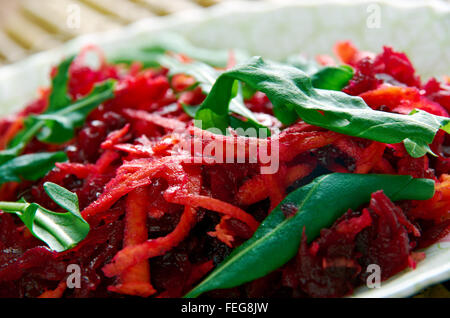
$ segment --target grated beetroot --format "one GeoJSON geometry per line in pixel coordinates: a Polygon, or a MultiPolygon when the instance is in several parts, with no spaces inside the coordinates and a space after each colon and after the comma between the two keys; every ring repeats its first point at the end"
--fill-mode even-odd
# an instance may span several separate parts
{"type": "Polygon", "coordinates": [[[415,75],[415,70],[411,62],[405,53],[395,51],[391,48],[385,46],[382,53],[376,56],[374,63],[374,68],[376,73],[387,74],[391,76],[396,80],[409,86],[421,87],[421,86],[419,77],[415,75]]]}
{"type": "Polygon", "coordinates": [[[336,297],[349,294],[353,291],[354,286],[365,282],[369,274],[362,270],[371,264],[378,264],[382,270],[380,279],[385,280],[408,266],[410,261],[412,246],[408,236],[408,232],[417,230],[406,218],[401,209],[396,207],[381,191],[373,194],[368,208],[364,208],[361,213],[349,211],[330,228],[322,230],[320,237],[308,245],[304,234],[298,255],[285,268],[283,275],[283,281],[285,285],[293,289],[293,296],[306,295],[314,297],[336,297]]]}

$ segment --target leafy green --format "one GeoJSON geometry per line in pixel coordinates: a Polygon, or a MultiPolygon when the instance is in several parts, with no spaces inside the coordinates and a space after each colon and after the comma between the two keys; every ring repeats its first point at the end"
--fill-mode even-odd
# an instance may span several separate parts
{"type": "Polygon", "coordinates": [[[18,202],[0,202],[0,209],[7,213],[12,213],[17,215],[34,236],[44,242],[53,250],[59,252],[65,251],[74,247],[86,237],[90,229],[89,224],[84,220],[80,214],[77,195],[53,183],[45,183],[44,188],[49,197],[62,208],[69,212],[61,213],[50,211],[35,203],[28,203],[23,199],[18,202]]]}
{"type": "Polygon", "coordinates": [[[67,155],[63,152],[44,152],[42,153],[28,154],[12,158],[0,165],[0,185],[7,182],[19,182],[23,180],[35,181],[45,176],[54,166],[56,162],[62,162],[67,160],[67,155]]]}
{"type": "Polygon", "coordinates": [[[353,77],[354,73],[353,69],[350,66],[344,65],[337,67],[325,67],[313,74],[311,77],[312,84],[314,88],[331,90],[340,91],[346,86],[353,77]]]}
{"type": "MultiPolygon", "coordinates": [[[[71,100],[68,95],[68,91],[69,69],[75,57],[71,56],[60,63],[57,69],[57,73],[52,80],[52,89],[49,98],[49,104],[47,108],[47,112],[51,113],[65,107],[70,104],[71,100]]],[[[28,143],[39,131],[42,128],[42,124],[35,124],[35,120],[30,117],[25,119],[25,124],[26,128],[19,132],[11,142],[6,150],[0,151],[0,163],[2,163],[13,158],[21,153],[28,143]]]]}
{"type": "Polygon", "coordinates": [[[264,276],[288,262],[297,253],[304,228],[309,242],[316,238],[319,234],[321,229],[329,227],[350,208],[355,209],[368,202],[372,193],[381,190],[393,200],[425,200],[431,198],[434,193],[434,181],[427,179],[415,179],[410,176],[390,175],[369,175],[336,173],[317,178],[311,183],[290,193],[269,215],[263,222],[251,238],[233,251],[206,279],[185,296],[188,297],[196,297],[205,292],[216,289],[231,288],[264,276]],[[298,212],[293,217],[286,217],[282,210],[284,205],[295,206],[298,212]]]}
{"type": "Polygon", "coordinates": [[[158,59],[159,64],[169,69],[169,75],[172,76],[176,74],[185,74],[193,77],[197,82],[197,86],[200,86],[203,92],[208,93],[211,89],[220,74],[217,70],[210,66],[204,63],[198,61],[194,61],[189,63],[182,62],[176,58],[166,55],[160,55],[158,59]]]}
{"type": "Polygon", "coordinates": [[[191,105],[182,104],[182,107],[186,114],[190,116],[191,118],[195,118],[195,116],[197,112],[200,107],[199,105],[189,106],[191,105]]]}
{"type": "MultiPolygon", "coordinates": [[[[213,116],[209,119],[214,123],[210,125],[209,122],[202,122],[202,125],[206,125],[210,128],[218,128],[225,133],[228,128],[233,122],[239,125],[232,128],[243,127],[237,121],[233,120],[233,116],[229,112],[237,114],[245,118],[245,126],[255,128],[259,133],[258,129],[265,129],[266,133],[266,137],[270,135],[270,130],[260,124],[251,111],[245,106],[242,94],[242,90],[236,81],[233,85],[230,99],[229,108],[223,113],[218,116],[211,115],[213,116]]],[[[204,63],[199,62],[183,63],[176,59],[168,56],[162,56],[158,59],[160,64],[168,68],[171,75],[178,74],[185,74],[191,76],[197,81],[197,85],[201,87],[202,91],[206,94],[210,92],[213,86],[220,74],[218,71],[204,63]]],[[[184,106],[186,113],[192,115],[197,114],[198,108],[190,106],[184,106]]]]}
{"type": "Polygon", "coordinates": [[[228,113],[230,101],[233,95],[233,88],[235,80],[241,81],[266,94],[274,106],[274,112],[277,118],[285,124],[291,124],[299,118],[310,124],[314,125],[347,135],[369,139],[385,143],[399,143],[408,139],[409,144],[407,150],[412,157],[420,157],[426,154],[426,148],[433,140],[436,133],[440,128],[450,133],[450,118],[436,116],[420,110],[409,115],[404,115],[372,110],[360,97],[354,97],[338,91],[318,89],[313,87],[311,78],[297,68],[272,62],[265,62],[259,57],[254,57],[249,61],[221,74],[196,114],[196,119],[203,121],[204,129],[215,127],[222,129],[224,114],[228,113]]]}
{"type": "Polygon", "coordinates": [[[304,72],[309,75],[312,75],[320,70],[321,66],[314,60],[307,59],[307,58],[299,54],[289,56],[286,60],[284,64],[290,65],[304,72]]]}
{"type": "MultiPolygon", "coordinates": [[[[130,64],[136,61],[140,61],[146,67],[155,67],[159,66],[159,57],[166,54],[168,52],[181,53],[193,59],[215,67],[223,67],[227,66],[230,54],[230,50],[216,50],[201,48],[191,43],[181,36],[171,33],[165,33],[156,37],[145,40],[139,45],[132,48],[128,45],[124,48],[119,48],[110,54],[109,59],[114,63],[123,63],[130,64]]],[[[236,61],[245,61],[250,56],[241,50],[233,50],[236,61]]]]}
{"type": "Polygon", "coordinates": [[[103,102],[114,97],[115,80],[108,80],[96,85],[89,95],[61,108],[57,107],[49,108],[47,111],[40,115],[29,116],[25,121],[25,128],[10,142],[10,147],[15,147],[21,145],[25,145],[36,136],[41,141],[49,143],[63,143],[73,138],[75,129],[82,126],[89,113],[103,102]]]}
{"type": "Polygon", "coordinates": [[[68,93],[69,70],[72,63],[76,56],[71,56],[60,63],[59,67],[57,69],[57,73],[52,80],[52,89],[51,93],[49,97],[49,102],[48,111],[52,112],[60,109],[65,107],[71,103],[71,99],[68,93]]]}
{"type": "Polygon", "coordinates": [[[352,67],[347,65],[335,66],[328,66],[324,67],[322,66],[314,60],[310,60],[298,54],[287,58],[284,64],[292,66],[304,72],[311,77],[312,83],[314,88],[340,91],[347,85],[349,81],[354,75],[354,71],[352,67]]]}
{"type": "Polygon", "coordinates": [[[81,127],[89,113],[101,103],[114,96],[115,81],[109,80],[95,86],[91,93],[82,99],[72,102],[68,94],[69,69],[74,57],[70,57],[59,65],[56,76],[52,80],[52,89],[47,110],[43,114],[30,116],[24,119],[24,127],[13,139],[6,150],[0,151],[0,184],[12,181],[20,182],[22,179],[34,181],[44,176],[51,170],[56,162],[66,161],[67,157],[63,152],[30,154],[19,156],[34,137],[43,142],[61,144],[73,138],[76,128],[81,127]]]}
{"type": "Polygon", "coordinates": [[[17,146],[0,151],[0,165],[14,158],[19,155],[22,150],[24,146],[21,144],[17,145],[17,146]]]}
{"type": "MultiPolygon", "coordinates": [[[[195,86],[200,86],[205,94],[209,93],[213,85],[220,74],[220,72],[212,67],[226,67],[229,57],[229,51],[203,49],[193,45],[180,36],[168,33],[152,39],[147,43],[140,47],[130,50],[129,48],[117,50],[109,59],[114,63],[123,63],[130,64],[136,61],[141,62],[144,67],[154,67],[163,66],[169,69],[170,75],[179,74],[184,74],[192,76],[197,82],[195,86]],[[167,55],[168,52],[182,53],[196,61],[189,63],[183,63],[177,59],[167,55]]],[[[266,136],[270,136],[270,130],[258,122],[253,113],[246,108],[241,96],[244,92],[240,92],[231,99],[229,111],[218,117],[213,115],[210,120],[215,123],[215,128],[219,128],[225,133],[228,127],[236,128],[244,126],[250,128],[255,128],[259,135],[259,129],[264,129],[266,136]],[[236,120],[229,112],[243,116],[243,120],[236,120]]],[[[194,117],[198,107],[194,106],[183,105],[183,108],[189,116],[194,117]]],[[[238,51],[233,53],[237,61],[242,61],[248,58],[247,54],[238,51]]]]}

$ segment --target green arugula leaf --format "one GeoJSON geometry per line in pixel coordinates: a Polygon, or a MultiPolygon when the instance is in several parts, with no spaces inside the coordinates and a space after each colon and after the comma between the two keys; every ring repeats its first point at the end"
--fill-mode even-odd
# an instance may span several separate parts
{"type": "MultiPolygon", "coordinates": [[[[72,56],[61,62],[57,69],[57,73],[52,80],[52,89],[49,98],[49,104],[46,113],[51,113],[59,110],[67,106],[72,102],[68,94],[69,69],[76,56],[72,56]]],[[[7,160],[20,154],[26,146],[29,141],[35,136],[42,127],[42,125],[37,124],[35,119],[31,116],[25,119],[25,126],[26,128],[19,132],[10,143],[8,149],[0,152],[0,164],[3,156],[7,160]]]]}
{"type": "Polygon", "coordinates": [[[182,104],[182,109],[183,107],[184,112],[192,118],[195,118],[195,116],[197,112],[200,107],[200,105],[196,105],[192,106],[184,104],[182,104]]]}
{"type": "Polygon", "coordinates": [[[313,87],[320,89],[325,89],[330,90],[341,91],[344,87],[348,85],[349,81],[353,78],[354,72],[350,66],[344,65],[337,67],[327,67],[323,68],[312,75],[311,79],[313,87]]]}
{"type": "Polygon", "coordinates": [[[208,65],[204,63],[198,61],[194,61],[189,63],[184,63],[176,58],[166,55],[160,55],[158,59],[159,64],[169,69],[169,75],[172,76],[178,74],[183,74],[191,76],[197,81],[197,86],[200,86],[203,92],[208,93],[211,89],[220,74],[220,72],[208,65]]]}
{"type": "Polygon", "coordinates": [[[80,214],[77,195],[53,183],[44,183],[44,188],[49,197],[62,208],[68,211],[67,213],[61,213],[50,211],[35,203],[28,203],[23,199],[18,202],[0,202],[0,209],[7,213],[12,213],[17,215],[34,236],[44,242],[53,250],[59,252],[65,251],[74,247],[86,237],[89,232],[90,228],[89,224],[84,220],[80,214]]]}
{"type": "Polygon", "coordinates": [[[314,60],[309,59],[299,54],[294,55],[290,56],[285,60],[284,64],[290,65],[302,71],[311,76],[312,75],[320,70],[321,66],[321,65],[314,60]]]}
{"type": "Polygon", "coordinates": [[[69,70],[71,65],[75,58],[75,56],[71,56],[63,61],[58,67],[56,76],[52,80],[52,89],[51,93],[49,97],[49,102],[48,111],[53,112],[60,109],[65,107],[71,103],[71,99],[68,93],[69,70]]]}
{"type": "Polygon", "coordinates": [[[115,81],[111,80],[106,81],[95,86],[91,93],[85,97],[74,102],[73,103],[68,95],[68,79],[69,69],[74,57],[72,57],[62,62],[58,68],[58,72],[52,81],[52,92],[49,98],[49,106],[46,112],[40,115],[31,115],[24,120],[24,128],[15,137],[10,143],[8,148],[0,152],[0,185],[6,182],[26,180],[35,181],[44,176],[54,167],[55,162],[67,161],[67,157],[63,152],[47,153],[38,153],[19,156],[23,151],[28,143],[35,137],[42,142],[61,144],[73,138],[76,128],[81,127],[89,113],[104,101],[113,97],[114,93],[115,81]]]}
{"type": "Polygon", "coordinates": [[[73,138],[75,129],[81,127],[91,111],[98,107],[101,103],[114,97],[114,90],[116,81],[112,80],[108,80],[95,86],[89,95],[75,102],[64,108],[54,112],[47,112],[44,114],[36,116],[34,119],[43,123],[43,127],[36,136],[41,141],[49,143],[55,143],[59,144],[67,141],[73,138]]]}
{"type": "Polygon", "coordinates": [[[314,60],[310,60],[299,54],[288,57],[283,63],[292,66],[304,72],[311,77],[313,87],[320,89],[324,89],[340,91],[345,87],[352,78],[354,74],[354,71],[352,67],[347,65],[333,66],[323,66],[314,60]]]}
{"type": "Polygon", "coordinates": [[[14,138],[10,144],[12,148],[25,145],[36,136],[41,142],[61,144],[73,138],[75,132],[75,128],[81,127],[89,113],[103,102],[114,97],[115,80],[108,80],[95,86],[89,95],[70,104],[62,108],[55,108],[47,110],[45,113],[28,117],[25,121],[25,128],[14,138]]]}
{"type": "MultiPolygon", "coordinates": [[[[129,48],[116,50],[117,51],[108,57],[114,63],[123,63],[130,64],[136,61],[140,62],[146,67],[154,67],[163,66],[170,70],[170,75],[181,74],[189,75],[197,79],[197,84],[193,87],[200,86],[205,94],[209,93],[220,72],[210,66],[221,67],[226,67],[229,57],[229,51],[221,50],[211,50],[200,48],[191,44],[180,36],[168,33],[152,39],[146,44],[134,50],[130,50],[129,48]],[[183,63],[177,59],[167,55],[168,52],[183,53],[196,61],[190,63],[183,63]]],[[[260,124],[251,111],[246,108],[242,99],[232,98],[229,111],[218,116],[211,114],[210,121],[214,123],[216,128],[220,128],[225,134],[228,126],[242,123],[248,128],[253,127],[259,134],[259,129],[264,129],[266,136],[270,136],[270,130],[266,127],[260,124]],[[244,117],[243,120],[237,121],[231,118],[230,111],[244,117]]],[[[183,105],[183,108],[189,116],[195,117],[197,106],[191,106],[183,105]]],[[[249,56],[240,51],[233,52],[237,61],[242,61],[249,56]]],[[[239,91],[239,96],[243,93],[239,91]]],[[[237,128],[242,126],[232,127],[237,128]]]]}
{"type": "Polygon", "coordinates": [[[15,147],[6,149],[2,151],[0,151],[0,165],[18,156],[24,147],[22,144],[20,144],[16,146],[15,147]]]}
{"type": "MultiPolygon", "coordinates": [[[[232,116],[229,112],[237,114],[245,118],[245,126],[255,128],[259,134],[259,129],[265,129],[266,136],[270,136],[270,130],[258,122],[253,113],[245,106],[241,89],[237,81],[232,83],[232,89],[230,97],[229,107],[223,112],[219,114],[203,109],[204,115],[202,119],[202,125],[206,125],[210,128],[219,128],[224,134],[232,123],[238,123],[232,120],[232,116]]],[[[193,77],[206,95],[209,93],[220,74],[218,71],[206,64],[200,62],[184,63],[174,58],[167,56],[162,56],[158,59],[160,64],[169,69],[171,75],[180,74],[185,74],[193,77]]],[[[198,109],[191,106],[187,109],[187,113],[193,115],[193,111],[198,109]]],[[[243,127],[241,126],[231,126],[234,128],[243,127]]]]}
{"type": "Polygon", "coordinates": [[[390,144],[404,142],[407,138],[409,154],[413,157],[423,156],[425,147],[432,142],[436,133],[440,128],[450,133],[450,118],[436,116],[420,110],[409,115],[404,115],[373,110],[359,97],[354,97],[338,91],[318,89],[314,89],[311,78],[297,68],[272,62],[265,62],[259,57],[254,57],[249,61],[221,74],[214,85],[209,94],[197,112],[196,119],[203,121],[203,129],[216,127],[222,129],[223,125],[222,121],[224,114],[228,113],[230,100],[232,96],[234,81],[239,80],[266,94],[274,106],[274,112],[277,118],[285,124],[291,124],[300,118],[310,124],[348,135],[390,144]]]}
{"type": "Polygon", "coordinates": [[[263,222],[251,238],[233,251],[211,274],[184,297],[191,298],[196,297],[205,292],[217,289],[231,288],[264,276],[283,265],[295,256],[298,251],[304,227],[309,243],[319,235],[321,229],[329,227],[350,208],[354,210],[369,201],[372,193],[381,190],[392,200],[425,200],[431,198],[434,193],[434,181],[429,179],[415,179],[410,176],[390,175],[378,175],[346,174],[336,173],[317,178],[311,183],[290,193],[269,215],[263,222]],[[287,218],[281,209],[286,204],[297,207],[297,213],[293,216],[287,218]]]}
{"type": "Polygon", "coordinates": [[[12,158],[0,165],[0,185],[6,182],[19,182],[23,180],[35,181],[45,176],[54,166],[56,162],[62,162],[67,161],[67,155],[63,152],[55,152],[47,153],[42,153],[28,154],[12,158]]]}
{"type": "Polygon", "coordinates": [[[413,157],[418,158],[423,156],[428,153],[434,156],[437,156],[430,148],[428,144],[425,143],[421,144],[418,143],[413,141],[408,138],[403,141],[406,151],[413,157]]]}
{"type": "MultiPolygon", "coordinates": [[[[223,67],[227,66],[230,54],[230,50],[217,50],[201,48],[191,43],[184,38],[174,33],[165,33],[158,36],[143,41],[137,46],[131,49],[129,45],[123,48],[117,48],[109,54],[108,59],[114,63],[121,63],[130,64],[136,61],[140,61],[144,67],[156,67],[160,66],[159,62],[159,58],[169,52],[171,52],[183,54],[193,59],[207,64],[214,67],[223,67]]],[[[236,61],[246,61],[250,56],[241,50],[233,50],[236,61]]]]}

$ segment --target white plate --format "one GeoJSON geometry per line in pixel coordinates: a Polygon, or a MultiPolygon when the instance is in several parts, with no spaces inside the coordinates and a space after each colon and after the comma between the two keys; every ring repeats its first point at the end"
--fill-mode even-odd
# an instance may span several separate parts
{"type": "MultiPolygon", "coordinates": [[[[77,51],[84,45],[92,43],[100,45],[108,52],[113,52],[118,47],[142,44],[150,37],[165,31],[177,31],[199,46],[213,48],[243,48],[254,54],[276,59],[280,59],[292,54],[302,52],[311,56],[323,53],[330,53],[334,43],[339,40],[350,39],[362,49],[379,52],[384,44],[406,52],[411,58],[419,73],[425,78],[431,76],[450,75],[450,5],[438,0],[418,1],[319,1],[315,0],[271,3],[231,2],[216,6],[208,10],[190,11],[163,18],[143,20],[126,28],[101,34],[80,37],[57,49],[35,55],[19,63],[0,68],[0,115],[4,115],[20,109],[36,95],[36,91],[39,86],[48,85],[48,75],[51,66],[55,64],[64,56],[77,51]]],[[[427,256],[415,270],[407,270],[382,283],[379,289],[360,288],[355,292],[354,297],[403,297],[412,295],[430,285],[450,279],[450,244],[448,236],[446,242],[440,242],[425,250],[427,256]]]]}

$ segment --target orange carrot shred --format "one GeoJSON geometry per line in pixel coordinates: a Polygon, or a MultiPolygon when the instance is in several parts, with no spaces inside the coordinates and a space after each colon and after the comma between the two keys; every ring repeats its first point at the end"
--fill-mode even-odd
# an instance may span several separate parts
{"type": "MultiPolygon", "coordinates": [[[[126,216],[125,220],[126,224],[125,228],[124,245],[125,247],[137,245],[144,242],[148,239],[148,233],[146,221],[147,219],[147,211],[146,207],[147,197],[145,188],[140,188],[129,193],[126,202],[126,216]]],[[[148,261],[145,260],[131,267],[120,275],[120,283],[114,286],[109,286],[108,290],[119,293],[124,294],[144,297],[148,297],[157,292],[150,283],[150,267],[148,261]]]]}
{"type": "Polygon", "coordinates": [[[45,298],[49,299],[54,298],[62,298],[63,295],[67,287],[66,281],[64,280],[58,284],[58,285],[56,289],[52,290],[45,291],[45,292],[41,294],[38,298],[45,298]]]}
{"type": "Polygon", "coordinates": [[[207,233],[209,235],[216,238],[231,248],[233,247],[233,244],[234,238],[232,234],[228,232],[228,231],[224,225],[224,224],[230,217],[226,215],[221,218],[221,222],[220,223],[216,225],[215,230],[207,233]]]}
{"type": "Polygon", "coordinates": [[[0,150],[5,149],[10,141],[11,141],[18,132],[22,129],[23,125],[23,118],[19,117],[11,123],[6,132],[0,136],[0,150]]]}
{"type": "MultiPolygon", "coordinates": [[[[186,205],[180,220],[176,227],[171,233],[166,236],[155,239],[150,239],[143,243],[133,246],[126,247],[122,250],[113,258],[112,262],[103,267],[103,271],[107,277],[119,275],[129,268],[147,259],[154,257],[163,255],[176,246],[185,239],[196,222],[196,211],[193,207],[186,205]]],[[[193,194],[199,193],[201,188],[201,181],[200,170],[195,173],[189,173],[189,181],[185,185],[186,190],[193,194]]]]}
{"type": "Polygon", "coordinates": [[[259,224],[251,215],[239,208],[231,204],[210,197],[198,195],[190,195],[177,194],[175,197],[172,192],[171,195],[165,194],[166,201],[180,204],[184,203],[193,207],[201,207],[213,211],[224,214],[241,221],[245,223],[254,231],[258,228],[259,224]]]}
{"type": "Polygon", "coordinates": [[[355,173],[364,174],[369,173],[376,165],[381,159],[383,155],[386,145],[382,143],[372,142],[368,147],[363,150],[360,156],[359,160],[357,160],[356,165],[355,173]]]}
{"type": "MultiPolygon", "coordinates": [[[[250,205],[263,200],[269,197],[270,191],[267,181],[272,182],[263,175],[256,175],[250,179],[245,182],[239,189],[237,195],[237,199],[240,205],[250,205]]],[[[301,164],[286,168],[285,174],[283,182],[285,188],[286,188],[296,181],[301,179],[307,176],[313,171],[317,164],[315,161],[313,164],[301,164]]],[[[279,193],[274,193],[272,195],[274,199],[274,202],[279,200],[279,193]]]]}

